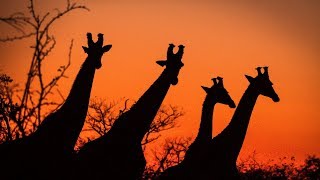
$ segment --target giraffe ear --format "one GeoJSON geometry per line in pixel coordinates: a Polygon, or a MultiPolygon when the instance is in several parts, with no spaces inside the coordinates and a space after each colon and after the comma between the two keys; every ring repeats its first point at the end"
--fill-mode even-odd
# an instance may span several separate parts
{"type": "Polygon", "coordinates": [[[103,47],[103,52],[108,52],[112,47],[112,45],[110,44],[103,47]]]}
{"type": "Polygon", "coordinates": [[[250,83],[252,83],[254,79],[254,78],[248,75],[245,75],[245,76],[250,83]]]}
{"type": "Polygon", "coordinates": [[[201,86],[206,93],[208,93],[210,89],[210,88],[203,86],[201,86]]]}
{"type": "Polygon", "coordinates": [[[157,64],[163,67],[164,66],[168,63],[164,60],[160,60],[155,62],[157,63],[157,64]]]}
{"type": "Polygon", "coordinates": [[[88,49],[90,49],[84,46],[82,46],[83,49],[85,53],[88,53],[88,49]]]}

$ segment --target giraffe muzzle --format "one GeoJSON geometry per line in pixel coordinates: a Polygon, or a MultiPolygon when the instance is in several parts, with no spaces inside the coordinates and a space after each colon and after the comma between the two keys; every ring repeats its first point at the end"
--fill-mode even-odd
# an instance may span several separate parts
{"type": "Polygon", "coordinates": [[[230,108],[235,108],[236,106],[236,105],[233,100],[229,105],[230,108]]]}
{"type": "Polygon", "coordinates": [[[275,102],[279,102],[280,100],[279,96],[277,95],[275,96],[271,99],[275,102]]]}
{"type": "Polygon", "coordinates": [[[100,69],[102,67],[102,63],[100,62],[96,63],[96,64],[95,68],[98,69],[100,69]]]}
{"type": "Polygon", "coordinates": [[[174,85],[178,84],[178,78],[176,77],[172,79],[171,84],[174,85]]]}

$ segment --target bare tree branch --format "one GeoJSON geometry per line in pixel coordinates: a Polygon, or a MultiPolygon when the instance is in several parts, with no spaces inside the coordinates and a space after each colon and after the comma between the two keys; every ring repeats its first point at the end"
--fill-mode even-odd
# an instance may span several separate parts
{"type": "MultiPolygon", "coordinates": [[[[83,143],[87,137],[83,134],[88,134],[89,131],[91,135],[89,139],[93,139],[101,137],[109,131],[113,125],[115,121],[122,113],[126,112],[129,108],[134,102],[127,99],[122,99],[118,101],[113,101],[109,102],[104,99],[95,98],[90,101],[89,108],[85,126],[83,132],[80,136],[80,139],[83,143]]],[[[147,144],[151,143],[158,139],[163,131],[176,127],[177,123],[177,119],[184,115],[184,112],[179,107],[170,105],[168,106],[161,106],[156,116],[144,138],[142,142],[143,148],[144,150],[147,144]]]]}
{"type": "Polygon", "coordinates": [[[176,120],[185,114],[184,113],[179,107],[170,105],[168,106],[161,106],[154,121],[152,123],[149,129],[149,130],[145,136],[143,142],[142,140],[142,145],[145,145],[152,142],[156,140],[161,136],[160,132],[171,129],[177,126],[176,120]]]}
{"type": "Polygon", "coordinates": [[[44,15],[40,15],[35,9],[35,5],[34,0],[29,0],[28,5],[29,14],[25,14],[18,12],[6,17],[0,17],[0,22],[4,22],[16,30],[18,35],[11,37],[1,38],[0,41],[3,42],[18,40],[30,37],[34,37],[34,43],[31,47],[33,52],[25,85],[19,98],[18,106],[15,119],[8,119],[10,125],[11,135],[16,134],[23,137],[35,131],[45,116],[49,113],[56,110],[64,101],[64,99],[60,92],[62,102],[53,102],[49,101],[50,97],[55,93],[52,92],[58,91],[58,82],[63,78],[67,77],[65,74],[71,63],[71,54],[73,43],[72,39],[69,51],[69,58],[66,64],[62,65],[58,68],[58,74],[46,83],[43,78],[43,70],[42,66],[55,47],[56,43],[55,37],[49,31],[54,23],[63,16],[76,9],[89,10],[86,6],[80,5],[78,3],[67,0],[65,8],[56,11],[57,13],[46,12],[44,15]],[[45,111],[42,107],[48,107],[45,111]],[[47,111],[50,109],[54,109],[51,111],[47,111]]]}
{"type": "Polygon", "coordinates": [[[188,148],[192,141],[191,137],[183,137],[181,138],[170,138],[166,139],[164,143],[161,147],[157,147],[152,151],[153,153],[153,161],[147,165],[143,177],[143,179],[155,179],[165,170],[180,163],[184,158],[185,154],[188,149],[188,148]]]}

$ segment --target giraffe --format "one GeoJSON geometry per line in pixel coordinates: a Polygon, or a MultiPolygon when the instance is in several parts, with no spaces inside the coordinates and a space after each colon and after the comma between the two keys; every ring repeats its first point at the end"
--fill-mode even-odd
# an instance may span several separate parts
{"type": "Polygon", "coordinates": [[[106,135],[88,143],[81,148],[78,154],[78,162],[76,163],[78,166],[75,171],[75,179],[138,179],[142,176],[146,163],[142,148],[141,143],[151,124],[171,85],[176,85],[178,82],[178,75],[182,66],[184,65],[181,60],[183,55],[184,49],[184,45],[179,45],[179,51],[175,54],[173,53],[174,45],[170,44],[167,51],[167,60],[156,61],[158,65],[166,67],[158,78],[130,109],[130,110],[120,115],[106,135]]]}
{"type": "Polygon", "coordinates": [[[223,84],[223,79],[218,76],[217,78],[213,78],[214,85],[210,88],[202,86],[206,93],[205,99],[203,103],[202,112],[199,130],[196,138],[189,148],[186,153],[185,158],[180,164],[170,168],[163,172],[159,178],[167,180],[170,179],[201,179],[202,164],[209,164],[207,157],[210,153],[209,151],[209,146],[212,139],[212,128],[213,114],[215,105],[219,103],[227,105],[231,108],[235,108],[236,106],[234,102],[225,88],[223,84]]]}
{"type": "MultiPolygon", "coordinates": [[[[102,67],[101,59],[103,54],[111,49],[112,45],[103,46],[103,34],[98,34],[98,39],[96,43],[93,42],[91,33],[87,33],[88,48],[83,46],[84,52],[88,55],[76,77],[69,94],[62,106],[56,111],[47,116],[39,126],[35,132],[25,138],[14,141],[10,152],[9,160],[13,163],[18,163],[24,169],[13,169],[14,172],[7,171],[18,179],[29,179],[29,177],[33,179],[61,179],[67,171],[67,165],[71,162],[75,145],[84,123],[88,108],[90,95],[95,72],[98,69],[102,67]]],[[[7,168],[13,168],[8,166],[7,168]]]]}
{"type": "Polygon", "coordinates": [[[269,79],[268,67],[263,67],[264,73],[261,72],[262,67],[257,67],[258,75],[254,78],[250,76],[246,75],[246,77],[250,83],[248,87],[242,97],[229,124],[227,126],[220,134],[213,138],[210,144],[210,155],[208,158],[212,164],[208,167],[209,171],[205,179],[239,179],[239,175],[236,166],[236,161],[240,152],[242,145],[244,141],[247,130],[252,112],[259,95],[262,95],[271,98],[275,102],[279,102],[280,99],[275,91],[273,87],[273,83],[269,79]]]}

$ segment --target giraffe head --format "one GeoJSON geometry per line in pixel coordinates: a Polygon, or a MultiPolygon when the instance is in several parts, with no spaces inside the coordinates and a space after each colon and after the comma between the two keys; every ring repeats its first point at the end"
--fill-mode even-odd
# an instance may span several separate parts
{"type": "Polygon", "coordinates": [[[219,77],[215,78],[212,79],[214,83],[212,87],[210,88],[202,86],[202,87],[205,91],[207,94],[207,98],[209,98],[210,102],[215,103],[219,103],[228,105],[231,108],[235,108],[236,106],[234,102],[230,96],[228,92],[225,88],[223,84],[223,78],[219,77]]]}
{"type": "Polygon", "coordinates": [[[259,75],[254,78],[248,75],[245,75],[249,82],[250,82],[250,86],[251,86],[258,91],[258,93],[262,95],[270,98],[275,102],[279,102],[280,100],[279,96],[278,96],[273,87],[273,83],[271,82],[269,78],[268,67],[263,67],[264,71],[264,73],[262,73],[262,67],[257,67],[256,69],[259,75]]]}
{"type": "Polygon", "coordinates": [[[88,47],[82,46],[84,51],[93,62],[96,69],[102,68],[100,67],[102,66],[101,59],[103,54],[111,49],[112,45],[108,44],[110,45],[103,46],[103,34],[99,33],[97,42],[93,42],[92,35],[91,33],[87,33],[87,35],[88,47]]]}
{"type": "Polygon", "coordinates": [[[182,58],[184,51],[184,46],[182,45],[178,45],[179,49],[177,53],[175,54],[174,55],[173,50],[175,46],[174,44],[169,44],[169,46],[167,52],[167,60],[160,60],[155,63],[159,64],[161,66],[166,66],[166,69],[165,69],[171,81],[170,83],[175,86],[178,82],[178,75],[180,71],[180,70],[184,65],[183,61],[182,63],[182,58]]]}

